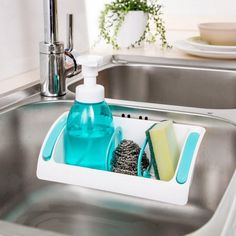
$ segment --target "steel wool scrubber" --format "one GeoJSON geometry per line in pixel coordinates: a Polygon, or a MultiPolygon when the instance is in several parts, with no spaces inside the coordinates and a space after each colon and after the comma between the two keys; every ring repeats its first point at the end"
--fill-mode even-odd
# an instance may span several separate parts
{"type": "MultiPolygon", "coordinates": [[[[129,175],[133,175],[137,176],[137,171],[138,159],[140,151],[140,147],[134,142],[130,140],[123,140],[118,146],[113,153],[112,170],[113,172],[125,174],[129,175]]],[[[143,153],[142,164],[142,171],[144,171],[149,165],[149,161],[147,157],[145,152],[143,153]]]]}

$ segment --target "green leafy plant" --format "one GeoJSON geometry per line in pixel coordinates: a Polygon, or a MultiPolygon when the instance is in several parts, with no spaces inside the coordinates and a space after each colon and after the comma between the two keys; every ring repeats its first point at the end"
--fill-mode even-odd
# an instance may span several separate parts
{"type": "Polygon", "coordinates": [[[151,43],[156,42],[157,38],[159,37],[161,41],[161,44],[163,48],[169,47],[166,38],[166,31],[164,22],[162,18],[161,5],[157,4],[157,0],[114,0],[110,3],[105,5],[105,9],[101,12],[99,20],[99,27],[100,35],[107,43],[112,45],[114,49],[119,49],[119,46],[116,40],[118,34],[123,22],[124,22],[126,14],[130,11],[142,11],[148,15],[147,24],[145,30],[141,36],[137,41],[130,45],[130,47],[134,47],[141,44],[141,42],[145,41],[151,43]]]}

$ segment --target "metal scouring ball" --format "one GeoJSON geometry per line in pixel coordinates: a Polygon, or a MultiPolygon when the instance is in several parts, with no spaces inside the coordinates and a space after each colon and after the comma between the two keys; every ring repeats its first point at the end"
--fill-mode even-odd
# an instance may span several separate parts
{"type": "MultiPolygon", "coordinates": [[[[114,151],[113,153],[112,170],[113,172],[131,175],[137,175],[137,171],[138,157],[140,152],[140,148],[139,145],[134,142],[130,140],[123,140],[114,151]]],[[[149,161],[147,157],[145,152],[144,152],[142,160],[142,171],[143,171],[148,167],[149,163],[149,161]]]]}

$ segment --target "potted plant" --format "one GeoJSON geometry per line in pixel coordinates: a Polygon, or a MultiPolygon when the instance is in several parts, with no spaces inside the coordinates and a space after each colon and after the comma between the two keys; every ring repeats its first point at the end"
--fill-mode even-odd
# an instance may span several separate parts
{"type": "Polygon", "coordinates": [[[144,41],[151,42],[156,42],[158,35],[160,39],[162,47],[168,47],[166,36],[166,32],[164,23],[161,17],[161,5],[157,4],[157,0],[114,0],[110,3],[105,5],[105,7],[101,13],[99,20],[99,27],[100,35],[107,43],[112,45],[114,49],[118,49],[121,47],[133,47],[140,46],[144,41]]]}

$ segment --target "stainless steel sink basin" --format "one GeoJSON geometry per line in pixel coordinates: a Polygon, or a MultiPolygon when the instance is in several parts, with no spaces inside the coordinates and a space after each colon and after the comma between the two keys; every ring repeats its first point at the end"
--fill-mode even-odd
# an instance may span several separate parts
{"type": "MultiPolygon", "coordinates": [[[[235,145],[236,127],[230,123],[212,118],[169,111],[164,112],[157,109],[144,109],[111,105],[113,114],[119,116],[123,115],[135,118],[144,118],[154,120],[172,119],[176,122],[204,126],[207,130],[197,161],[190,193],[189,203],[185,206],[179,206],[152,201],[72,186],[41,181],[36,178],[36,165],[39,152],[44,137],[50,126],[61,113],[69,109],[71,101],[53,101],[26,105],[0,114],[0,132],[2,136],[0,144],[0,219],[25,225],[57,232],[83,236],[87,235],[106,236],[159,235],[172,236],[190,233],[203,226],[213,215],[228,185],[236,166],[236,150],[235,145]]],[[[114,70],[124,70],[118,67],[114,70]]],[[[140,94],[137,90],[135,94],[140,94]]]]}
{"type": "MultiPolygon", "coordinates": [[[[193,107],[213,109],[229,109],[236,108],[236,71],[231,70],[209,69],[201,67],[195,67],[147,64],[131,64],[125,65],[114,65],[99,72],[99,76],[98,83],[104,85],[107,98],[126,100],[153,103],[173,105],[189,107],[193,107]]],[[[74,92],[77,85],[81,83],[81,80],[69,86],[69,90],[74,92]]]]}

